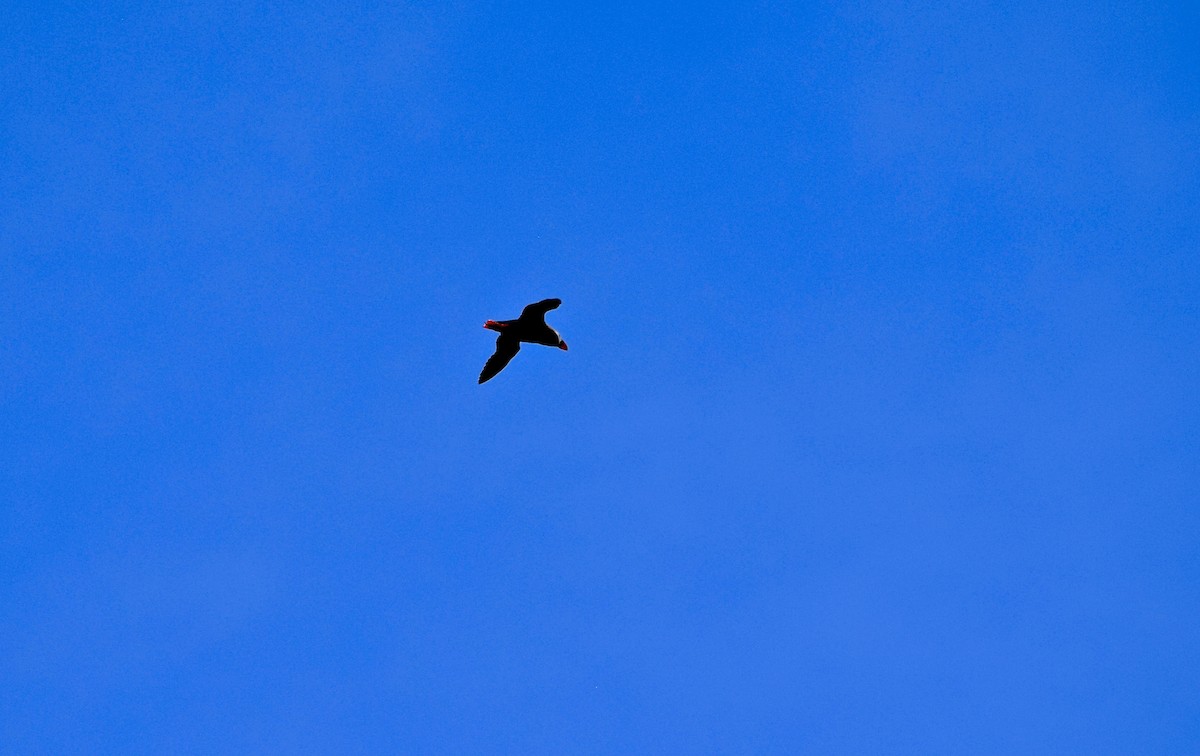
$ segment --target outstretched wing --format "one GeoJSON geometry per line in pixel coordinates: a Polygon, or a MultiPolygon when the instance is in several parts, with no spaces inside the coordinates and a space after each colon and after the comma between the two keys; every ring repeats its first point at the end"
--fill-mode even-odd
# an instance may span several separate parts
{"type": "Polygon", "coordinates": [[[555,298],[549,298],[529,305],[524,308],[520,317],[522,319],[534,318],[543,319],[548,311],[556,308],[561,305],[561,299],[555,298]]]}
{"type": "Polygon", "coordinates": [[[518,352],[520,348],[519,341],[514,337],[502,333],[497,339],[495,353],[487,360],[478,380],[479,385],[486,382],[500,372],[512,359],[518,352]]]}

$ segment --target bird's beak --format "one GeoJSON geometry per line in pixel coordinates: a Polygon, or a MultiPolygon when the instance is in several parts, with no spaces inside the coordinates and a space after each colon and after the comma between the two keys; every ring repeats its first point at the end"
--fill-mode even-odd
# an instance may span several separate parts
{"type": "Polygon", "coordinates": [[[568,347],[565,341],[559,341],[558,348],[565,351],[569,350],[568,349],[568,347]]]}

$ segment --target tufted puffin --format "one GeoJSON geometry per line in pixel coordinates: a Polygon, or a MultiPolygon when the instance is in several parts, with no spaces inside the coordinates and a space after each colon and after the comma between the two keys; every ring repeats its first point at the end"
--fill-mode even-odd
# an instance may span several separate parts
{"type": "Polygon", "coordinates": [[[544,319],[547,312],[560,306],[562,300],[555,298],[550,298],[528,305],[523,310],[519,318],[513,320],[499,321],[487,320],[483,327],[500,333],[496,343],[496,351],[487,361],[478,379],[478,383],[482,384],[500,372],[518,352],[522,342],[554,346],[566,351],[568,347],[556,331],[545,323],[544,319]]]}

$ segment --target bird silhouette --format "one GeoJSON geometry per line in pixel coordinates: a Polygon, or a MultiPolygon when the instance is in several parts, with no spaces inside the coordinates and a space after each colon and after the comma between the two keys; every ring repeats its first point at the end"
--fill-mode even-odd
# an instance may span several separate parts
{"type": "Polygon", "coordinates": [[[489,320],[484,323],[484,328],[496,331],[500,334],[496,341],[496,352],[487,360],[478,380],[479,385],[486,382],[500,372],[519,351],[521,343],[530,343],[556,347],[563,350],[568,350],[567,344],[555,330],[546,324],[545,317],[547,312],[560,306],[561,299],[551,298],[527,305],[518,319],[499,321],[489,320]]]}

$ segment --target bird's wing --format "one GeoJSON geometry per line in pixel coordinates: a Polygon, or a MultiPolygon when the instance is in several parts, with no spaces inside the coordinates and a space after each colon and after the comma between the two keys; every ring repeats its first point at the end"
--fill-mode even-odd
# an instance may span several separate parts
{"type": "Polygon", "coordinates": [[[555,298],[549,298],[529,305],[524,308],[519,318],[524,319],[534,317],[543,318],[548,311],[556,308],[561,305],[561,299],[555,298]]]}
{"type": "Polygon", "coordinates": [[[486,382],[500,372],[512,359],[518,352],[520,348],[520,342],[514,337],[503,334],[497,338],[495,353],[487,360],[478,380],[479,385],[486,382]]]}

